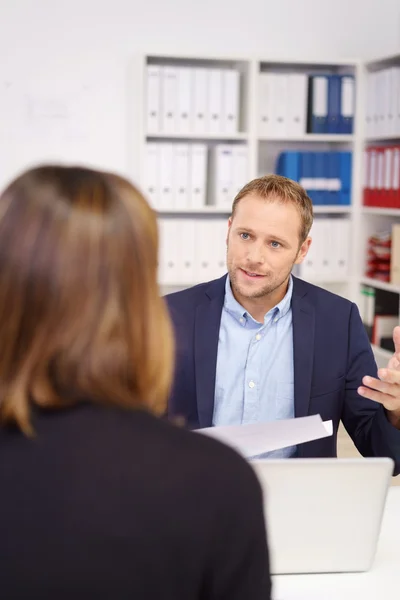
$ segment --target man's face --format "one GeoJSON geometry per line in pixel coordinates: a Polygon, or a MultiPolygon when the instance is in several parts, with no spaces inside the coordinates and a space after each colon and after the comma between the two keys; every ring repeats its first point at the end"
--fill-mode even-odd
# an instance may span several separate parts
{"type": "Polygon", "coordinates": [[[236,296],[244,298],[261,298],[270,294],[286,283],[294,264],[303,262],[311,242],[310,237],[300,245],[301,218],[297,209],[292,203],[282,203],[277,199],[266,200],[253,194],[242,198],[237,206],[233,219],[229,221],[229,228],[227,240],[227,266],[232,288],[236,296]]]}

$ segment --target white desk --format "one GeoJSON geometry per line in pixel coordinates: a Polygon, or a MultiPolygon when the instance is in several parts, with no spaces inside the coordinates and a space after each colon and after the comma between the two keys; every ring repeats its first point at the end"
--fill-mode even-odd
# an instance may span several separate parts
{"type": "Polygon", "coordinates": [[[400,600],[400,487],[390,487],[387,500],[376,557],[371,570],[365,573],[339,574],[273,576],[273,600],[400,600]]]}

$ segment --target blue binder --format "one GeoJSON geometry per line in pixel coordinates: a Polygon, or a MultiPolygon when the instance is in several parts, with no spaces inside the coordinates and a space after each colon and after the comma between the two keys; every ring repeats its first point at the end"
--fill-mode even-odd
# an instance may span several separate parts
{"type": "Polygon", "coordinates": [[[328,82],[328,108],[327,131],[328,133],[335,134],[339,133],[339,120],[341,113],[341,77],[338,75],[330,75],[328,82]]]}
{"type": "Polygon", "coordinates": [[[276,169],[276,173],[291,179],[295,181],[299,181],[300,177],[300,153],[297,151],[285,151],[279,155],[277,162],[276,169]]]}
{"type": "Polygon", "coordinates": [[[340,198],[339,204],[344,205],[351,205],[351,188],[352,180],[351,176],[352,164],[352,152],[339,152],[339,164],[341,185],[340,198]]]}
{"type": "Polygon", "coordinates": [[[314,205],[323,205],[325,201],[325,187],[326,172],[325,167],[324,152],[315,152],[314,155],[314,178],[316,181],[316,188],[317,188],[314,192],[314,205]]]}
{"type": "Polygon", "coordinates": [[[327,166],[327,170],[328,190],[326,194],[326,205],[336,205],[340,204],[340,192],[339,188],[337,184],[339,183],[341,178],[340,173],[340,158],[338,152],[327,152],[326,155],[327,166]]]}
{"type": "Polygon", "coordinates": [[[314,185],[315,171],[314,158],[315,154],[311,152],[302,152],[300,155],[300,179],[303,186],[313,203],[315,203],[315,194],[314,185]]]}

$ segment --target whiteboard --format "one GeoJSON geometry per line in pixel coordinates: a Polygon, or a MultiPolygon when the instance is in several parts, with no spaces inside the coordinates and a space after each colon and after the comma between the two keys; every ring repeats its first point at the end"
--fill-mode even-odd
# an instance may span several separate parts
{"type": "Polygon", "coordinates": [[[111,68],[100,65],[96,68],[81,70],[77,73],[61,73],[36,76],[10,76],[0,71],[0,189],[4,188],[7,183],[24,169],[44,163],[83,164],[97,168],[115,171],[124,175],[129,175],[127,150],[128,146],[127,75],[124,65],[116,65],[111,68]]]}

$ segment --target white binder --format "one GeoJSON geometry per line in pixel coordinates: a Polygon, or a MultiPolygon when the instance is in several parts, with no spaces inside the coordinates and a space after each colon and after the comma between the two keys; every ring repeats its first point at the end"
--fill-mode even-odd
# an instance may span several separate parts
{"type": "Polygon", "coordinates": [[[196,254],[195,267],[195,277],[197,282],[203,282],[212,279],[215,272],[215,240],[213,236],[214,232],[212,225],[212,218],[201,218],[196,220],[196,245],[195,250],[196,254]]]}
{"type": "Polygon", "coordinates": [[[266,138],[271,137],[273,124],[273,90],[274,74],[261,72],[259,76],[259,116],[258,125],[260,137],[266,138]]]}
{"type": "Polygon", "coordinates": [[[179,275],[178,262],[178,251],[177,240],[179,236],[179,220],[172,218],[161,218],[159,221],[159,236],[160,240],[159,247],[159,270],[158,277],[160,285],[175,285],[179,283],[178,279],[179,275]]]}
{"type": "Polygon", "coordinates": [[[195,68],[193,72],[192,87],[193,93],[192,91],[193,111],[193,132],[199,134],[203,134],[207,132],[207,120],[206,116],[207,112],[207,101],[208,79],[208,69],[204,68],[195,68]]]}
{"type": "Polygon", "coordinates": [[[232,195],[233,191],[233,144],[219,144],[214,147],[212,151],[211,176],[211,195],[212,203],[217,207],[225,209],[231,207],[233,199],[232,195]]]}
{"type": "Polygon", "coordinates": [[[239,132],[239,106],[240,75],[239,70],[227,69],[222,72],[223,109],[222,112],[222,121],[221,132],[233,134],[239,132]]]}
{"type": "Polygon", "coordinates": [[[185,209],[189,208],[189,144],[184,144],[178,143],[173,145],[173,195],[172,206],[176,209],[185,209]]]}
{"type": "Polygon", "coordinates": [[[289,76],[285,74],[275,74],[273,80],[273,111],[272,115],[273,119],[272,124],[272,137],[281,138],[287,137],[288,119],[288,95],[289,87],[288,89],[289,76]]]}
{"type": "Polygon", "coordinates": [[[160,183],[159,206],[159,210],[167,210],[173,208],[173,187],[174,183],[173,178],[173,144],[169,143],[160,143],[159,147],[160,149],[160,183]]]}
{"type": "Polygon", "coordinates": [[[248,155],[248,146],[244,144],[239,144],[232,147],[233,149],[233,182],[231,192],[231,204],[236,195],[249,180],[248,155]]]}
{"type": "Polygon", "coordinates": [[[169,133],[173,134],[177,132],[177,101],[178,79],[178,68],[176,67],[167,66],[162,68],[162,103],[161,101],[162,113],[161,125],[163,133],[169,133]]]}
{"type": "Polygon", "coordinates": [[[211,68],[208,71],[208,91],[207,114],[207,132],[211,134],[219,134],[222,130],[222,70],[211,68]]]}
{"type": "Polygon", "coordinates": [[[178,133],[190,133],[193,122],[193,110],[192,87],[193,69],[186,67],[181,67],[177,69],[178,80],[177,91],[177,118],[176,129],[178,133]]]}
{"type": "Polygon", "coordinates": [[[179,220],[179,229],[176,241],[178,246],[178,251],[177,255],[178,265],[177,283],[184,285],[191,285],[197,283],[195,267],[196,253],[196,220],[191,218],[183,218],[179,220]]]}
{"type": "Polygon", "coordinates": [[[293,137],[300,136],[306,133],[307,127],[307,107],[308,85],[308,76],[305,74],[301,74],[294,73],[289,75],[288,76],[288,94],[287,103],[288,109],[286,134],[293,137]]]}
{"type": "Polygon", "coordinates": [[[160,170],[160,159],[159,144],[157,143],[150,142],[146,144],[145,151],[145,167],[144,188],[146,196],[150,204],[154,209],[158,209],[160,204],[159,176],[160,170]]]}
{"type": "Polygon", "coordinates": [[[147,82],[146,83],[147,92],[146,97],[146,123],[147,133],[151,134],[160,132],[161,116],[160,118],[161,74],[161,67],[158,65],[148,65],[146,71],[147,82]]]}
{"type": "Polygon", "coordinates": [[[189,189],[188,202],[190,208],[198,209],[204,207],[206,203],[207,175],[207,146],[204,144],[190,144],[189,178],[189,189]]]}

